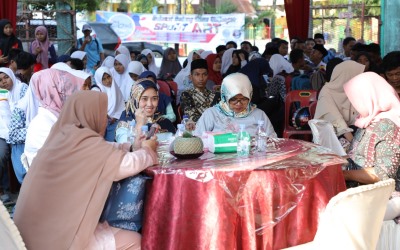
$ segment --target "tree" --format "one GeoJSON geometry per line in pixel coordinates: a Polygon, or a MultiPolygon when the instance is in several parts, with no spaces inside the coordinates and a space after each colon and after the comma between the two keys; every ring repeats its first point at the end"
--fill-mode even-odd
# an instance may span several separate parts
{"type": "Polygon", "coordinates": [[[152,11],[153,7],[158,6],[159,6],[159,4],[157,0],[135,0],[131,6],[131,11],[137,13],[152,13],[152,11]]]}
{"type": "Polygon", "coordinates": [[[52,0],[42,1],[38,0],[34,1],[27,0],[23,0],[20,2],[27,4],[29,4],[31,9],[34,10],[55,10],[56,8],[56,2],[66,3],[71,6],[72,9],[78,11],[84,11],[82,10],[93,11],[98,10],[100,5],[103,1],[101,0],[52,0]]]}
{"type": "Polygon", "coordinates": [[[230,14],[236,12],[237,12],[237,6],[230,1],[228,0],[224,0],[219,5],[215,7],[211,5],[209,3],[205,3],[201,6],[203,14],[230,14]]]}

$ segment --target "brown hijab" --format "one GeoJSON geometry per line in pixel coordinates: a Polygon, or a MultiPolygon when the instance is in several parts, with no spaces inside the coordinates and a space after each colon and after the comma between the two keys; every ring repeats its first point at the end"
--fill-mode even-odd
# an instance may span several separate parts
{"type": "Polygon", "coordinates": [[[30,168],[24,180],[17,203],[14,220],[19,229],[28,249],[36,250],[59,249],[84,249],[93,235],[112,183],[125,153],[104,141],[102,134],[106,130],[107,107],[107,94],[91,91],[80,91],[70,96],[63,107],[58,120],[53,127],[44,145],[39,151],[30,168]]]}

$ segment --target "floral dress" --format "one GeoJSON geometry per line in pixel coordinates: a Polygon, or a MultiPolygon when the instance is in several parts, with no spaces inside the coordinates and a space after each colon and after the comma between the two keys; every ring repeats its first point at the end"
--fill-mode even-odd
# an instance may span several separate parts
{"type": "Polygon", "coordinates": [[[351,144],[349,154],[356,164],[362,167],[374,167],[375,174],[382,180],[392,178],[396,180],[396,191],[400,191],[400,173],[398,173],[400,160],[400,128],[389,119],[383,119],[374,123],[373,123],[365,129],[358,129],[351,144]]]}

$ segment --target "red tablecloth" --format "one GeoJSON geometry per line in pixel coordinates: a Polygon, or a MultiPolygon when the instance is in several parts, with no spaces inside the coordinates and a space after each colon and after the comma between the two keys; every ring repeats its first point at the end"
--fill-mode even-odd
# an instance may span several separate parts
{"type": "Polygon", "coordinates": [[[319,213],[324,209],[330,198],[346,188],[340,165],[345,162],[340,157],[330,154],[326,149],[307,142],[282,139],[277,142],[274,148],[270,148],[267,154],[256,153],[247,158],[238,158],[235,154],[215,155],[208,153],[195,160],[168,160],[160,166],[149,168],[147,172],[154,178],[148,182],[142,236],[142,249],[168,249],[172,250],[187,249],[278,249],[311,241],[316,233],[319,213]]]}

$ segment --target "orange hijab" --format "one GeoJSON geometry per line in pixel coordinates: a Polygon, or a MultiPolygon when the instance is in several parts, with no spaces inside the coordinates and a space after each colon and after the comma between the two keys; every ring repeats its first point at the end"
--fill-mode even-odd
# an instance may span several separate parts
{"type": "Polygon", "coordinates": [[[14,220],[28,249],[36,250],[59,249],[84,249],[93,235],[112,183],[115,176],[126,153],[115,148],[103,140],[103,135],[106,128],[107,106],[107,94],[91,91],[80,91],[70,96],[66,102],[44,145],[39,151],[30,168],[23,182],[16,208],[14,220]]]}

